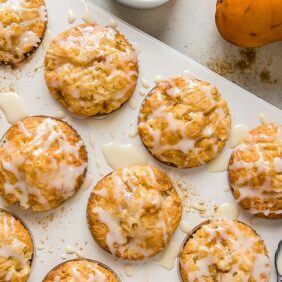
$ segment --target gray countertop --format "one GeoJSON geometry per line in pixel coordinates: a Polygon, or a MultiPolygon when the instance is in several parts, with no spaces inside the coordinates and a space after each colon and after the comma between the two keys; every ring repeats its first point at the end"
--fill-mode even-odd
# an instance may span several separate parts
{"type": "Polygon", "coordinates": [[[269,45],[259,48],[248,50],[239,48],[230,44],[222,39],[217,30],[214,19],[216,0],[172,0],[168,3],[158,8],[147,10],[137,10],[128,8],[121,5],[112,0],[90,0],[98,5],[124,20],[176,49],[202,64],[206,66],[279,108],[282,109],[282,42],[269,45]]]}

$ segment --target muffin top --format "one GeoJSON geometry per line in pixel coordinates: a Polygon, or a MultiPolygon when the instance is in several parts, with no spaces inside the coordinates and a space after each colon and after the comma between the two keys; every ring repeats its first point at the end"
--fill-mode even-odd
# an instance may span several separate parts
{"type": "Polygon", "coordinates": [[[138,74],[137,56],[133,48],[124,37],[118,31],[111,27],[103,27],[98,25],[85,23],[74,27],[58,35],[52,42],[45,58],[45,77],[48,88],[55,98],[64,106],[77,115],[86,116],[92,116],[110,113],[118,108],[130,98],[136,86],[138,74]]]}
{"type": "Polygon", "coordinates": [[[198,281],[217,282],[222,282],[226,281],[231,282],[243,281],[256,282],[265,282],[269,281],[270,273],[270,260],[265,245],[255,231],[245,224],[237,221],[221,220],[215,220],[203,224],[197,229],[193,233],[185,244],[180,256],[180,269],[182,278],[184,282],[194,282],[198,281]]]}
{"type": "Polygon", "coordinates": [[[266,125],[262,125],[250,131],[248,137],[239,144],[234,150],[231,156],[229,166],[229,179],[237,202],[250,213],[259,216],[270,218],[282,218],[282,126],[277,124],[270,124],[266,125]]]}
{"type": "Polygon", "coordinates": [[[63,121],[48,117],[38,116],[26,118],[18,122],[9,129],[3,138],[0,150],[0,194],[8,204],[12,204],[19,203],[21,207],[25,209],[30,208],[35,211],[40,211],[53,209],[66,199],[73,195],[79,188],[86,174],[87,162],[87,155],[85,147],[80,137],[73,128],[63,121]]]}
{"type": "Polygon", "coordinates": [[[115,274],[110,270],[101,264],[90,260],[81,259],[74,260],[68,261],[58,266],[47,274],[43,281],[44,282],[83,282],[81,281],[90,282],[118,282],[119,280],[115,274]]]}
{"type": "Polygon", "coordinates": [[[31,236],[26,228],[20,221],[10,214],[1,210],[0,211],[0,281],[11,282],[23,282],[27,281],[29,275],[31,270],[31,265],[33,254],[33,244],[31,236]]]}
{"type": "Polygon", "coordinates": [[[39,46],[46,28],[47,20],[47,11],[44,0],[0,0],[0,43],[1,47],[0,52],[0,62],[2,63],[15,65],[19,63],[35,48],[39,46]]]}
{"type": "Polygon", "coordinates": [[[158,253],[166,246],[177,227],[181,219],[182,211],[182,205],[178,195],[169,178],[165,173],[154,167],[146,166],[133,166],[133,167],[121,169],[115,171],[104,178],[96,185],[89,199],[87,212],[90,231],[96,241],[102,248],[118,257],[125,259],[139,260],[145,258],[152,257],[158,253]]]}
{"type": "Polygon", "coordinates": [[[152,154],[155,157],[166,164],[180,168],[184,168],[195,167],[205,163],[217,156],[224,146],[229,136],[231,122],[228,105],[218,92],[217,88],[206,82],[195,79],[188,76],[184,76],[167,80],[159,83],[149,94],[146,98],[141,108],[139,118],[139,134],[143,143],[152,154]]]}

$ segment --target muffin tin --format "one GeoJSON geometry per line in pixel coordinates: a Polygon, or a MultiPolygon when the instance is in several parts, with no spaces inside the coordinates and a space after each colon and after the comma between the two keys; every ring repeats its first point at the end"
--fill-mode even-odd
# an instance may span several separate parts
{"type": "MultiPolygon", "coordinates": [[[[205,166],[192,169],[182,170],[171,168],[153,159],[143,146],[138,136],[134,138],[127,136],[136,126],[138,115],[138,109],[145,97],[140,94],[148,93],[155,85],[154,81],[156,76],[167,78],[182,75],[184,71],[189,70],[195,77],[209,82],[216,86],[228,103],[231,110],[233,126],[240,123],[247,125],[250,130],[260,124],[259,115],[263,113],[274,122],[281,123],[282,115],[280,110],[235,85],[171,48],[117,19],[113,20],[113,16],[90,3],[88,14],[100,24],[105,25],[118,21],[117,29],[123,33],[130,42],[136,42],[139,53],[140,76],[136,90],[131,101],[115,112],[106,117],[85,119],[79,119],[64,110],[50,95],[44,81],[43,60],[51,38],[69,27],[82,22],[81,18],[86,14],[85,6],[82,2],[75,0],[69,0],[67,4],[63,1],[46,0],[49,21],[44,40],[33,56],[14,70],[7,66],[0,66],[0,80],[3,91],[13,88],[22,96],[28,107],[30,115],[65,116],[65,120],[71,124],[79,133],[85,142],[89,155],[89,166],[88,173],[92,181],[91,188],[87,189],[87,185],[76,195],[54,211],[37,213],[21,210],[16,206],[9,209],[21,217],[31,230],[36,242],[37,250],[33,265],[33,269],[29,282],[36,282],[41,281],[48,271],[66,260],[73,259],[79,255],[105,263],[119,275],[124,282],[168,281],[179,281],[176,260],[172,270],[168,270],[160,266],[156,259],[132,265],[134,277],[128,277],[125,273],[125,267],[129,262],[117,260],[102,250],[93,240],[88,229],[86,217],[86,211],[87,201],[92,187],[105,175],[112,171],[105,159],[102,152],[102,145],[111,142],[113,134],[118,144],[132,144],[147,157],[149,163],[169,172],[170,176],[180,185],[180,195],[186,194],[184,186],[191,190],[184,201],[186,207],[192,203],[188,216],[184,211],[184,218],[192,228],[210,217],[215,204],[234,203],[233,197],[230,191],[226,192],[228,185],[227,172],[215,173],[210,173],[205,166]],[[202,202],[206,205],[207,211],[202,218],[194,205],[202,202]],[[72,10],[78,19],[71,25],[67,22],[68,10],[72,10]],[[145,89],[141,79],[147,79],[150,87],[145,89]]],[[[239,220],[246,223],[255,229],[265,242],[273,262],[275,250],[282,234],[282,222],[278,220],[270,220],[260,219],[256,221],[252,220],[251,216],[240,210],[239,220]]],[[[172,240],[179,246],[186,236],[179,228],[172,240]]],[[[4,116],[0,120],[1,136],[10,127],[4,116]]],[[[275,281],[275,272],[273,263],[271,281],[275,281]]],[[[224,152],[230,150],[226,145],[224,152]]]]}

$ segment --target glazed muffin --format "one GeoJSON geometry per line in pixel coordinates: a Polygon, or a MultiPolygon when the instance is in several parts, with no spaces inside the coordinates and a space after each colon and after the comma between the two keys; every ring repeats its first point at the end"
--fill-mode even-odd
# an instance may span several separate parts
{"type": "Polygon", "coordinates": [[[84,259],[76,259],[78,260],[73,260],[65,262],[59,265],[49,272],[42,282],[79,282],[83,281],[96,282],[118,282],[120,281],[116,274],[106,266],[98,262],[90,260],[84,259]]]}
{"type": "Polygon", "coordinates": [[[236,201],[245,209],[250,213],[257,216],[268,218],[282,218],[282,126],[275,124],[269,124],[267,125],[262,125],[252,130],[247,138],[240,143],[234,150],[231,156],[229,166],[229,179],[236,201]]]}
{"type": "Polygon", "coordinates": [[[48,87],[53,96],[65,107],[72,112],[81,116],[91,116],[107,114],[117,109],[131,97],[136,86],[138,74],[137,56],[133,48],[124,37],[118,31],[111,27],[103,27],[98,25],[85,23],[74,27],[58,35],[52,42],[45,58],[45,79],[48,87]]]}
{"type": "Polygon", "coordinates": [[[31,266],[33,255],[33,243],[31,235],[28,230],[22,222],[9,213],[0,209],[0,281],[11,282],[23,282],[27,281],[31,270],[31,266]]]}
{"type": "Polygon", "coordinates": [[[217,88],[206,82],[195,79],[188,76],[185,76],[166,80],[159,83],[147,96],[140,110],[139,119],[139,134],[142,141],[151,154],[160,161],[172,166],[179,168],[189,168],[198,166],[207,162],[216,157],[223,148],[229,136],[231,122],[228,105],[218,92],[217,88]]]}
{"type": "Polygon", "coordinates": [[[254,282],[265,282],[269,281],[270,275],[270,261],[267,250],[263,242],[254,230],[245,224],[237,221],[221,220],[207,221],[194,230],[192,234],[188,237],[180,254],[180,271],[183,282],[222,282],[226,281],[231,282],[243,281],[254,282]]]}
{"type": "Polygon", "coordinates": [[[182,203],[175,189],[166,173],[154,167],[148,166],[133,166],[133,167],[121,169],[115,171],[102,179],[93,190],[88,203],[87,213],[89,228],[96,242],[105,250],[118,257],[123,259],[138,260],[154,256],[164,249],[170,240],[180,222],[182,213],[182,203]]]}
{"type": "Polygon", "coordinates": [[[17,203],[24,209],[30,208],[35,211],[41,211],[53,209],[59,205],[65,200],[73,195],[80,187],[85,177],[87,166],[87,153],[84,145],[78,133],[68,124],[60,120],[48,117],[40,116],[35,116],[23,119],[12,126],[3,137],[0,149],[0,195],[9,205],[17,203]]]}
{"type": "Polygon", "coordinates": [[[0,0],[0,7],[0,63],[16,65],[22,61],[34,51],[39,45],[43,38],[47,23],[47,11],[44,0],[19,0],[15,1],[7,0],[0,0]]]}

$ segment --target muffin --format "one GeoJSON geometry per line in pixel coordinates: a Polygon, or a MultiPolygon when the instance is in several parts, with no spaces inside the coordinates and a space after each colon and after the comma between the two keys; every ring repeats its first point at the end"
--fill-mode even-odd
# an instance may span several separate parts
{"type": "Polygon", "coordinates": [[[114,255],[123,259],[138,260],[154,256],[163,250],[167,245],[179,224],[182,213],[182,203],[175,189],[166,173],[154,167],[148,166],[132,166],[132,167],[117,170],[102,179],[93,190],[89,199],[87,210],[87,215],[90,231],[96,242],[105,250],[114,255]]]}
{"type": "Polygon", "coordinates": [[[15,1],[7,0],[0,0],[0,7],[0,63],[5,64],[17,65],[33,52],[39,45],[43,38],[47,23],[47,11],[44,0],[28,0],[30,1],[20,0],[15,1]]]}
{"type": "Polygon", "coordinates": [[[48,87],[52,95],[65,107],[74,114],[82,116],[93,116],[107,114],[117,109],[131,97],[137,84],[138,72],[137,56],[133,48],[124,37],[118,31],[111,27],[104,27],[93,24],[86,23],[74,27],[58,35],[52,42],[45,58],[45,79],[48,87]]]}
{"type": "Polygon", "coordinates": [[[74,260],[70,260],[59,265],[49,272],[42,282],[79,282],[83,281],[96,282],[119,282],[120,280],[115,273],[106,266],[98,262],[90,260],[84,259],[78,259],[74,260]]]}
{"type": "Polygon", "coordinates": [[[68,124],[60,120],[49,117],[39,116],[34,116],[23,119],[12,126],[3,137],[0,149],[0,196],[10,205],[17,203],[24,209],[30,208],[35,211],[44,211],[52,209],[58,206],[65,200],[73,195],[80,187],[85,177],[87,166],[87,153],[84,145],[78,133],[68,124]]]}
{"type": "Polygon", "coordinates": [[[197,228],[193,232],[186,240],[182,249],[179,260],[181,277],[184,282],[222,282],[226,281],[231,282],[245,281],[252,282],[265,282],[269,281],[270,275],[270,261],[267,250],[263,242],[254,230],[247,225],[237,221],[223,220],[215,220],[203,223],[197,228]]]}
{"type": "Polygon", "coordinates": [[[5,211],[0,209],[0,281],[11,282],[24,282],[28,280],[29,275],[31,271],[31,267],[33,255],[33,241],[31,235],[26,227],[20,220],[9,213],[5,211]]]}
{"type": "Polygon", "coordinates": [[[228,105],[218,92],[217,88],[206,82],[186,76],[166,80],[159,83],[147,96],[140,110],[138,127],[141,140],[152,155],[159,160],[171,166],[179,168],[189,168],[198,166],[207,162],[216,157],[223,148],[228,138],[230,131],[231,120],[228,105]]]}
{"type": "Polygon", "coordinates": [[[261,217],[276,219],[277,218],[282,218],[282,126],[277,124],[262,125],[250,131],[248,137],[241,142],[234,150],[231,156],[229,166],[229,178],[235,199],[239,204],[251,214],[261,217]]]}

